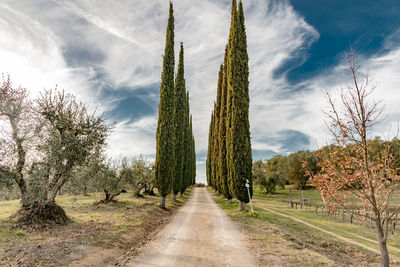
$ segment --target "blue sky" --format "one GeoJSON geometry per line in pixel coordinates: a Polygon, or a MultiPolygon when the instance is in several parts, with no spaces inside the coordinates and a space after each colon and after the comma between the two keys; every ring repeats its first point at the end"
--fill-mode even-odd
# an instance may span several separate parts
{"type": "MultiPolygon", "coordinates": [[[[400,2],[395,0],[374,1],[282,0],[244,0],[250,64],[250,117],[253,153],[254,159],[265,159],[277,154],[285,154],[302,149],[314,149],[329,142],[330,138],[326,131],[322,112],[326,107],[323,89],[338,89],[349,81],[343,54],[351,47],[356,51],[361,74],[369,71],[377,86],[375,97],[385,101],[388,119],[377,128],[374,133],[384,135],[399,121],[400,52],[400,2]]],[[[150,159],[154,159],[155,149],[155,136],[162,61],[168,12],[168,0],[143,1],[139,0],[65,0],[5,0],[0,2],[0,72],[10,73],[14,83],[27,87],[34,98],[43,88],[62,88],[77,95],[92,107],[104,112],[110,123],[115,123],[115,129],[110,137],[108,153],[111,157],[144,155],[150,159]]],[[[186,55],[185,63],[187,88],[190,93],[197,153],[198,181],[205,181],[205,154],[207,147],[209,119],[216,93],[217,76],[227,40],[229,27],[230,0],[209,0],[195,1],[175,0],[176,42],[176,56],[180,41],[184,42],[186,55]]]]}

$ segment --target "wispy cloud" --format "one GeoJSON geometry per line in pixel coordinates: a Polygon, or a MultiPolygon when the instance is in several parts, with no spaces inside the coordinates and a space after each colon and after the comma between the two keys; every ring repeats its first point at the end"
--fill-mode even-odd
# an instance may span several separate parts
{"type": "MultiPolygon", "coordinates": [[[[154,159],[158,95],[165,41],[165,31],[168,14],[168,1],[162,0],[145,1],[135,0],[73,0],[65,1],[57,0],[15,1],[7,0],[0,3],[0,72],[9,72],[17,83],[29,88],[34,95],[43,88],[53,88],[56,84],[78,95],[92,106],[112,115],[110,121],[115,121],[115,128],[109,141],[109,153],[112,157],[145,155],[154,159]]],[[[294,10],[289,1],[265,0],[244,1],[250,62],[250,91],[251,105],[250,112],[251,132],[255,158],[263,158],[279,153],[286,153],[300,149],[314,148],[327,140],[321,111],[325,106],[322,90],[340,87],[340,83],[347,80],[342,60],[338,60],[335,66],[314,77],[292,85],[286,78],[286,73],[306,60],[308,48],[319,39],[319,33],[294,10]],[[287,62],[295,62],[291,67],[287,62]]],[[[198,177],[204,181],[205,171],[204,159],[207,147],[209,119],[216,93],[217,74],[221,63],[228,36],[230,17],[230,0],[207,0],[195,2],[182,0],[175,0],[176,44],[176,55],[181,41],[185,43],[186,69],[186,81],[190,96],[198,156],[198,177]]],[[[400,81],[396,78],[400,72],[400,49],[396,47],[398,36],[387,37],[386,45],[379,54],[367,58],[360,54],[360,63],[365,69],[369,69],[378,85],[377,96],[385,99],[391,122],[395,121],[400,99],[396,97],[400,81]]]]}

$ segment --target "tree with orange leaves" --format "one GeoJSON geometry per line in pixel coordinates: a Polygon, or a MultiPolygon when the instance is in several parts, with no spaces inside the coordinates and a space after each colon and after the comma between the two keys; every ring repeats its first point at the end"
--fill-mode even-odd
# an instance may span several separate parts
{"type": "Polygon", "coordinates": [[[394,220],[394,216],[399,212],[400,207],[395,207],[390,201],[400,182],[399,171],[396,167],[391,142],[383,142],[383,148],[378,154],[374,153],[370,140],[373,127],[383,120],[382,114],[385,109],[382,101],[377,102],[372,99],[372,94],[376,87],[366,74],[363,79],[359,79],[358,67],[355,62],[354,53],[346,59],[352,76],[352,83],[341,90],[338,103],[329,92],[325,93],[331,110],[325,113],[330,121],[326,124],[335,141],[336,145],[330,147],[328,154],[327,152],[318,166],[322,169],[316,174],[312,175],[312,182],[320,192],[328,208],[333,209],[339,206],[351,213],[359,213],[351,208],[351,204],[354,199],[358,199],[363,207],[360,213],[364,218],[368,218],[375,222],[381,254],[381,266],[389,266],[389,256],[387,248],[388,227],[390,222],[394,220]]]}

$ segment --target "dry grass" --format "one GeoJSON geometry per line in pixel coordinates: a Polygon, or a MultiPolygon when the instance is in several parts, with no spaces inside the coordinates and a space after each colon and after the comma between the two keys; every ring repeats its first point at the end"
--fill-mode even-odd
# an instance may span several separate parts
{"type": "Polygon", "coordinates": [[[346,244],[324,233],[315,230],[307,226],[293,221],[287,218],[276,215],[259,208],[255,207],[256,215],[252,216],[250,212],[244,213],[239,211],[239,204],[235,200],[230,206],[225,199],[215,196],[216,201],[232,219],[238,223],[241,228],[246,234],[251,242],[249,242],[257,255],[258,264],[261,266],[322,266],[379,266],[379,256],[361,248],[346,244]]]}
{"type": "Polygon", "coordinates": [[[61,266],[85,258],[86,254],[96,252],[100,254],[103,249],[113,249],[115,253],[111,256],[116,258],[122,253],[141,242],[149,233],[162,225],[178,207],[188,199],[188,193],[178,202],[173,204],[170,198],[168,202],[168,212],[158,208],[158,197],[148,196],[144,198],[135,198],[129,193],[118,197],[116,202],[109,204],[93,204],[101,200],[102,194],[96,194],[89,196],[78,196],[64,195],[57,198],[57,204],[64,208],[72,222],[65,226],[49,226],[44,229],[35,229],[31,227],[23,229],[16,228],[8,221],[8,217],[15,213],[19,207],[19,201],[10,201],[0,202],[0,266],[61,266]]]}

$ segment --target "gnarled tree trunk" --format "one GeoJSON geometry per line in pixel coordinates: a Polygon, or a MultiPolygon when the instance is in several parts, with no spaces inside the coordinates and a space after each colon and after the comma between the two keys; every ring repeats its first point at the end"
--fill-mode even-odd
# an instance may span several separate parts
{"type": "Polygon", "coordinates": [[[44,202],[35,202],[31,203],[26,206],[22,207],[13,218],[18,224],[23,225],[39,225],[43,226],[47,224],[66,224],[69,220],[63,208],[59,206],[53,201],[46,201],[44,202]]]}
{"type": "Polygon", "coordinates": [[[118,196],[122,193],[126,193],[126,190],[123,189],[113,194],[111,193],[106,189],[104,189],[105,197],[105,199],[101,202],[106,203],[110,203],[114,198],[118,196]]]}

